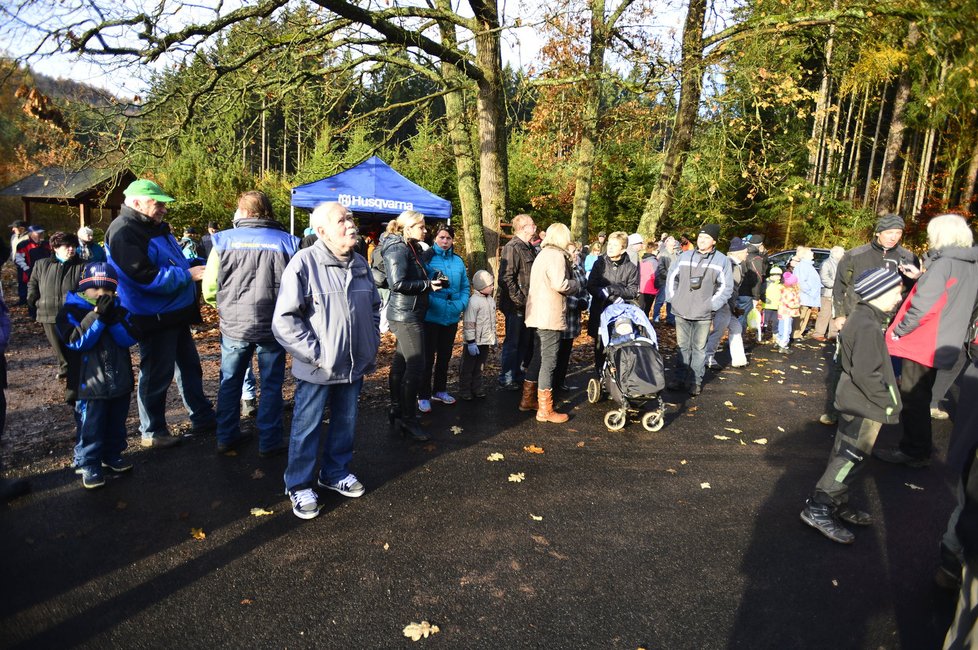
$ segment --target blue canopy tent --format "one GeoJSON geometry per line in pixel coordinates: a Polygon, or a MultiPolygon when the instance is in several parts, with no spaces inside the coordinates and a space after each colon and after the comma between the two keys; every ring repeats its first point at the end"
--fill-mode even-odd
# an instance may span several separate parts
{"type": "Polygon", "coordinates": [[[336,201],[346,206],[356,213],[363,213],[395,216],[406,210],[415,210],[430,218],[449,219],[451,215],[451,203],[403,177],[378,157],[373,156],[355,167],[327,178],[292,188],[290,230],[295,233],[295,207],[311,210],[323,202],[336,201]]]}

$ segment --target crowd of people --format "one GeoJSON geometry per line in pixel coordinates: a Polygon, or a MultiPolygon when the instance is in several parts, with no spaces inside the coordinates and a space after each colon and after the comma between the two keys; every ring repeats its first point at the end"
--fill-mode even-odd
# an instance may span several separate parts
{"type": "MultiPolygon", "coordinates": [[[[103,486],[106,472],[127,473],[125,420],[135,388],[142,447],[168,448],[180,443],[165,419],[166,393],[175,378],[195,435],[215,433],[217,453],[229,453],[250,439],[241,425],[242,409],[254,404],[252,362],[257,355],[260,395],[257,405],[258,454],[263,458],[288,453],[284,484],[297,517],[308,520],[320,514],[318,487],[359,498],[366,489],[350,469],[363,378],[375,370],[381,332],[389,329],[397,341],[389,375],[391,429],[413,441],[429,440],[420,418],[436,404],[454,405],[447,380],[460,324],[462,344],[457,396],[465,402],[486,396],[482,374],[496,342],[496,309],[505,319],[498,386],[521,394],[517,408],[548,424],[568,421],[555,394],[577,389],[567,378],[571,350],[586,311],[598,374],[606,357],[598,331],[601,313],[610,305],[632,302],[660,326],[675,328],[676,354],[666,389],[699,396],[725,336],[733,368],[749,365],[748,331],[786,355],[799,339],[837,343],[822,424],[838,426],[828,465],[801,512],[801,519],[833,541],[850,544],[856,536],[845,525],[869,525],[873,518],[849,503],[850,486],[869,456],[915,468],[927,467],[932,453],[931,419],[948,415],[939,406],[951,384],[963,374],[949,462],[962,473],[959,501],[941,544],[940,579],[948,586],[974,587],[975,518],[964,515],[978,508],[973,462],[978,446],[978,337],[978,255],[968,223],[958,215],[943,215],[928,222],[928,249],[922,260],[901,245],[905,222],[896,214],[880,217],[871,242],[850,250],[835,246],[817,270],[812,249],[799,246],[783,266],[770,263],[761,233],[730,237],[725,253],[719,250],[720,225],[705,223],[695,236],[646,238],[623,232],[602,233],[588,246],[572,241],[568,226],[557,222],[540,232],[531,215],[517,215],[499,257],[498,285],[485,269],[472,273],[454,250],[455,230],[446,223],[429,228],[423,214],[408,209],[390,222],[376,243],[362,241],[351,211],[338,203],[323,203],[310,214],[310,232],[301,243],[275,219],[269,198],[256,190],[240,195],[231,230],[220,231],[213,222],[201,242],[189,228],[178,242],[164,219],[171,197],[156,183],[140,178],[125,189],[125,205],[106,233],[104,250],[88,228],[44,238],[44,229],[18,221],[11,224],[11,259],[18,268],[18,299],[42,326],[52,348],[77,426],[73,465],[85,489],[103,486]],[[200,359],[189,328],[201,319],[198,294],[219,310],[222,362],[216,408],[204,393],[200,359]],[[285,436],[282,389],[288,353],[296,386],[290,435],[285,436]],[[903,436],[897,449],[873,449],[881,425],[903,422],[903,436]],[[129,348],[139,345],[139,384],[134,382],[129,348]]],[[[0,345],[10,336],[5,304],[0,312],[0,345]]],[[[4,482],[5,497],[27,488],[23,483],[4,482]]]]}

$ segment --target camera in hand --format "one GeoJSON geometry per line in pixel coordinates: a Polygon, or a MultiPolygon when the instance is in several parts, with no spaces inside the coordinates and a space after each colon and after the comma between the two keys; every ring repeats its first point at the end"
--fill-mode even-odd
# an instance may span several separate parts
{"type": "Polygon", "coordinates": [[[448,277],[443,273],[439,271],[436,271],[432,279],[432,283],[436,283],[442,288],[448,288],[450,285],[450,281],[448,277]]]}
{"type": "Polygon", "coordinates": [[[695,277],[691,276],[689,280],[689,287],[690,291],[697,291],[701,289],[703,281],[703,276],[695,277]]]}

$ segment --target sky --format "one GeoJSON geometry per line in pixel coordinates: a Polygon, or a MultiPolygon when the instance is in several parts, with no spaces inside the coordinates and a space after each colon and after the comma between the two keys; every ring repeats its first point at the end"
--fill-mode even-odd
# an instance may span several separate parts
{"type": "MultiPolygon", "coordinates": [[[[145,93],[145,65],[139,73],[139,66],[127,68],[99,65],[75,56],[55,54],[42,57],[33,57],[28,61],[35,71],[57,78],[67,78],[107,90],[121,98],[145,93]]],[[[541,31],[532,24],[545,0],[502,0],[501,6],[506,24],[510,26],[503,35],[503,57],[505,62],[515,67],[525,69],[538,62],[540,50],[543,43],[541,31]],[[524,26],[514,27],[518,19],[524,26]]],[[[662,34],[661,38],[677,42],[685,12],[684,3],[679,0],[656,3],[656,15],[649,29],[662,34]]],[[[21,16],[24,22],[64,25],[78,19],[78,15],[55,14],[59,5],[63,7],[68,3],[45,3],[36,15],[21,16]],[[41,16],[41,11],[51,12],[41,16]]],[[[165,18],[171,26],[182,26],[195,19],[200,20],[213,15],[213,10],[201,5],[182,5],[180,11],[165,18]]],[[[14,56],[19,56],[36,46],[36,39],[26,37],[11,39],[8,49],[14,56]]],[[[223,2],[222,14],[238,6],[237,0],[223,2]]],[[[153,64],[158,70],[174,60],[170,59],[153,64]]],[[[115,6],[133,6],[133,0],[115,6]]]]}

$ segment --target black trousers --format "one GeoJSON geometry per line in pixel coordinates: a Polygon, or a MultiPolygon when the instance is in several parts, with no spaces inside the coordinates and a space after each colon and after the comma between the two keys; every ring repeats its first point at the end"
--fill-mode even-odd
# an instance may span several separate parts
{"type": "Polygon", "coordinates": [[[419,390],[419,399],[430,399],[432,393],[447,392],[448,367],[451,359],[458,326],[458,322],[451,325],[443,325],[425,322],[424,328],[425,365],[419,390]]]}
{"type": "Polygon", "coordinates": [[[423,323],[390,321],[390,329],[396,338],[396,347],[389,376],[389,385],[392,411],[407,421],[414,421],[418,416],[417,405],[418,393],[425,364],[423,323]]]}
{"type": "Polygon", "coordinates": [[[913,458],[927,458],[931,457],[932,441],[932,424],[930,414],[930,407],[932,396],[932,390],[938,370],[907,359],[903,359],[900,383],[900,391],[903,404],[901,415],[904,431],[898,448],[913,458]]]}

